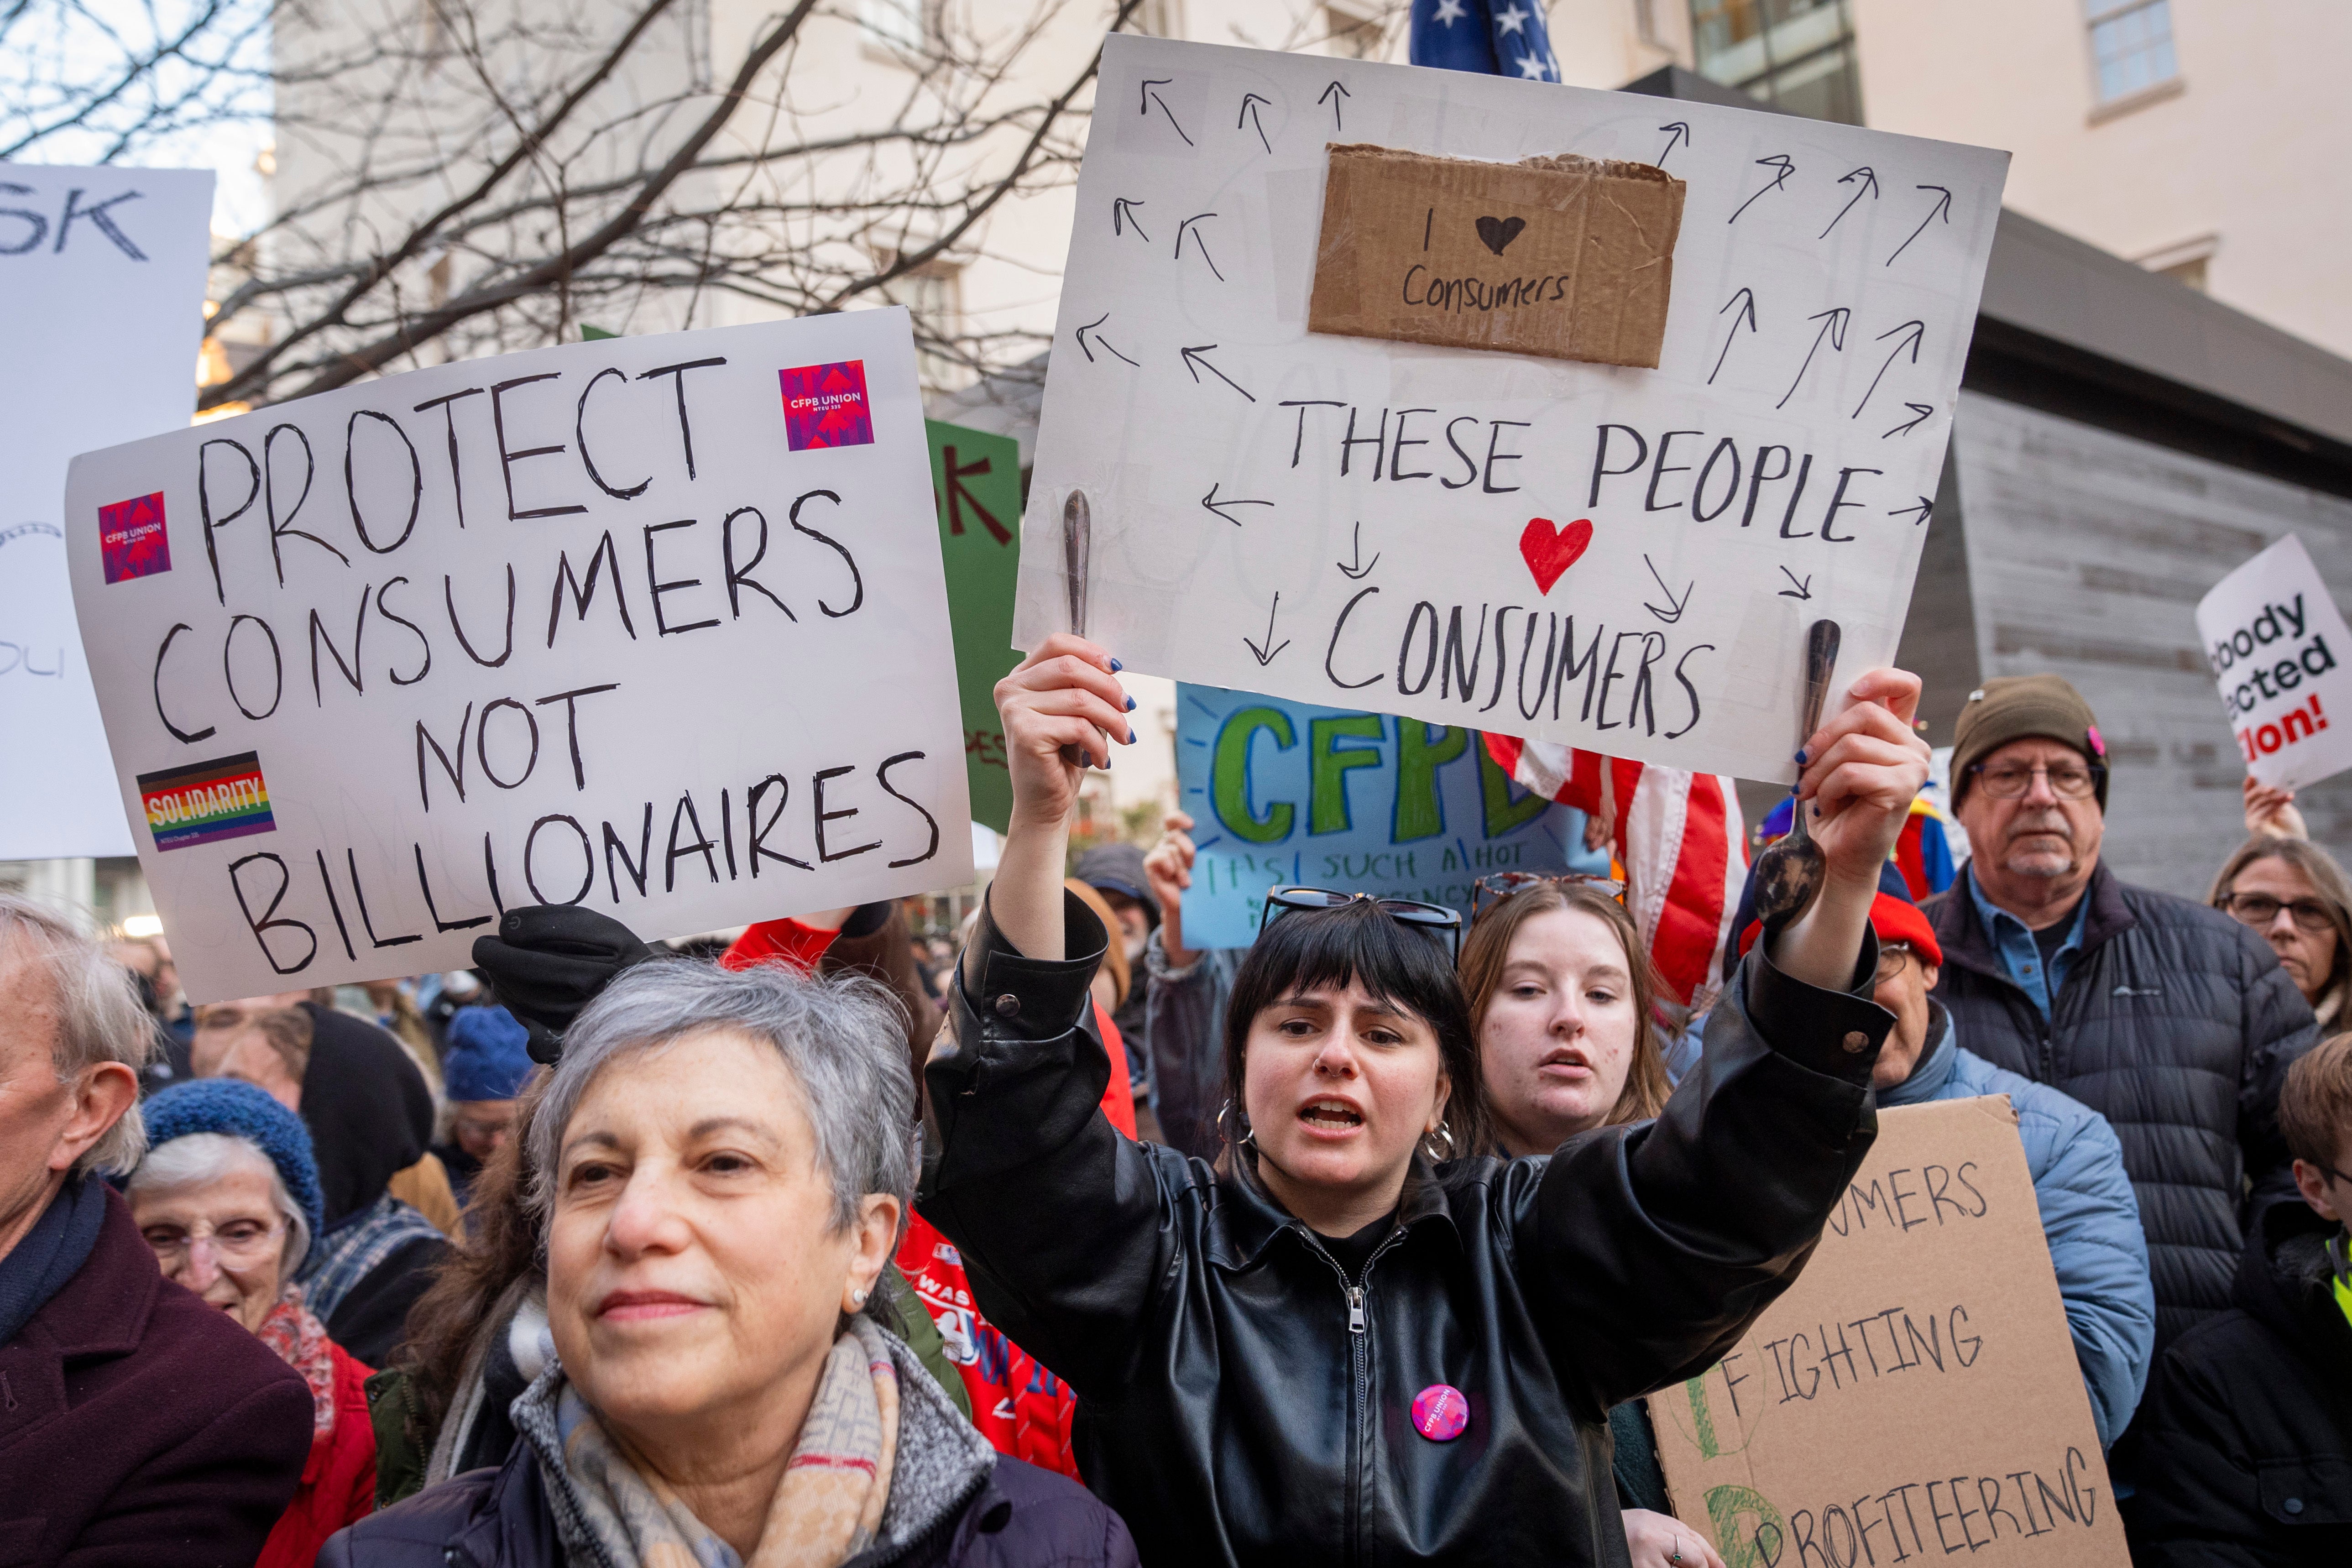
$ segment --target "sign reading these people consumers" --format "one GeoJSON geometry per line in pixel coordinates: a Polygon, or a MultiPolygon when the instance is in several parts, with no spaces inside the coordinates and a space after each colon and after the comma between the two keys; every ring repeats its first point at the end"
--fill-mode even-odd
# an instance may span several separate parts
{"type": "Polygon", "coordinates": [[[908,317],[890,309],[686,333],[597,341],[415,372],[76,458],[66,500],[73,590],[137,849],[193,998],[203,1000],[457,967],[503,909],[540,902],[593,907],[650,939],[956,885],[971,878],[964,763],[944,587],[908,317]]]}
{"type": "MultiPolygon", "coordinates": [[[[209,172],[9,164],[0,168],[0,291],[8,300],[8,375],[0,384],[0,456],[8,477],[8,498],[0,515],[0,860],[130,855],[133,842],[116,804],[105,733],[76,625],[68,573],[64,496],[68,459],[79,452],[186,426],[194,406],[194,370],[201,340],[214,177],[209,172]]],[[[143,520],[125,519],[129,548],[152,534],[143,520]]]]}
{"type": "Polygon", "coordinates": [[[2126,1568],[2126,1549],[2010,1100],[2005,1095],[1880,1110],[1878,1136],[1799,1278],[1714,1368],[1647,1401],[1675,1511],[1738,1568],[1844,1568],[1960,1557],[1987,1568],[2030,1563],[2126,1568]]]}
{"type": "Polygon", "coordinates": [[[1894,657],[1931,509],[2001,194],[2006,154],[1800,118],[1518,79],[1119,36],[1108,38],[1076,205],[1026,515],[1015,641],[1024,648],[1069,624],[1062,541],[1073,495],[1084,494],[1091,524],[1088,634],[1139,670],[1295,700],[1559,742],[1632,760],[1790,781],[1807,626],[1826,617],[1843,627],[1836,686],[1894,657]]]}
{"type": "Polygon", "coordinates": [[[2352,766],[2352,726],[2334,722],[2352,710],[2352,677],[2338,660],[2352,650],[2352,637],[2330,592],[2297,536],[2290,533],[2231,573],[2205,595],[2195,610],[2198,631],[2238,745],[2252,776],[2264,784],[2296,790],[2352,766]]]}

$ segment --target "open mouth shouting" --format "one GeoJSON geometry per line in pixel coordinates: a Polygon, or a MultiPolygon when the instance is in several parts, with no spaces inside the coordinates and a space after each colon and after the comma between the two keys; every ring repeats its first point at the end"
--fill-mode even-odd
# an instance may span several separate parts
{"type": "Polygon", "coordinates": [[[1322,1095],[1307,1101],[1297,1113],[1299,1122],[1313,1134],[1328,1138],[1344,1138],[1360,1130],[1365,1122],[1360,1108],[1343,1099],[1322,1095]]]}
{"type": "Polygon", "coordinates": [[[1546,1080],[1556,1081],[1581,1082],[1592,1077],[1592,1067],[1583,1050],[1574,1047],[1558,1047],[1547,1053],[1537,1064],[1538,1075],[1546,1080]]]}

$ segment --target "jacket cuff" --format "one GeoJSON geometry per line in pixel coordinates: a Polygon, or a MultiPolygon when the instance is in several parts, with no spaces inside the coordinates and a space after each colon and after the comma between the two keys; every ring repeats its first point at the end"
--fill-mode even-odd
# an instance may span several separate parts
{"type": "Polygon", "coordinates": [[[1768,952],[1776,931],[1768,931],[1749,952],[1744,978],[1745,1007],[1750,1025],[1760,1038],[1775,1051],[1812,1070],[1866,1088],[1880,1050],[1895,1020],[1893,1015],[1871,999],[1880,956],[1876,933],[1865,926],[1864,943],[1847,991],[1828,991],[1795,978],[1772,964],[1768,952]]]}
{"type": "Polygon", "coordinates": [[[1087,1014],[1091,1002],[1090,983],[1108,947],[1108,934],[1100,921],[1079,898],[1064,890],[1065,957],[1057,960],[1030,958],[1018,952],[996,928],[986,899],[970,942],[978,955],[982,981],[976,994],[964,984],[968,960],[955,965],[955,984],[964,1008],[980,1023],[984,1039],[1044,1041],[1067,1035],[1087,1014]]]}

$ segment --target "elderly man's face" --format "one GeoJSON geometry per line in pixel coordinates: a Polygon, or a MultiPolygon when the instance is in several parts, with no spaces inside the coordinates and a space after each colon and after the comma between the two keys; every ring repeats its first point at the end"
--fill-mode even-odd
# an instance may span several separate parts
{"type": "Polygon", "coordinates": [[[2053,776],[2084,773],[2087,765],[2080,750],[2053,739],[2029,737],[2008,743],[1989,754],[1962,798],[1958,814],[1969,834],[1977,879],[1997,904],[2010,905],[2013,889],[2018,901],[2037,905],[2048,901],[2053,888],[2061,899],[2087,880],[2095,866],[2103,837],[2104,820],[2095,795],[2065,799],[2053,784],[2053,776]],[[2000,798],[1995,792],[2005,782],[2025,785],[2014,798],[2000,798]],[[2028,896],[2022,885],[2036,882],[2048,885],[2028,896]]]}
{"type": "Polygon", "coordinates": [[[137,1097],[137,1079],[131,1068],[118,1062],[101,1063],[61,1082],[56,1066],[61,1005],[47,967],[26,962],[0,942],[0,1257],[5,1254],[38,1217],[75,1162],[114,1125],[137,1097]]]}
{"type": "Polygon", "coordinates": [[[1874,1001],[1895,1015],[1896,1024],[1886,1038],[1873,1071],[1873,1086],[1884,1089],[1906,1083],[1916,1067],[1927,1040],[1930,1019],[1927,998],[1940,974],[1906,942],[1882,944],[1880,964],[1874,991],[1874,1001]]]}

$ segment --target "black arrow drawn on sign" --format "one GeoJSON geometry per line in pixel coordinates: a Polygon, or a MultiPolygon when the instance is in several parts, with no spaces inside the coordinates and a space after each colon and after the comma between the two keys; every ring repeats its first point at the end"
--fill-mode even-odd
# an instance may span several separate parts
{"type": "Polygon", "coordinates": [[[1904,509],[1890,509],[1887,515],[1897,516],[1917,514],[1915,522],[1915,526],[1925,523],[1932,510],[1934,503],[1930,498],[1920,496],[1916,506],[1904,509]]]}
{"type": "MultiPolygon", "coordinates": [[[[1260,667],[1264,668],[1289,646],[1289,639],[1285,639],[1281,644],[1272,647],[1271,651],[1244,636],[1244,644],[1249,647],[1260,667]]],[[[1274,625],[1279,604],[1279,592],[1275,595],[1273,605],[1270,609],[1266,643],[1272,644],[1274,625]]]]}
{"type": "MultiPolygon", "coordinates": [[[[1719,316],[1745,300],[1742,311],[1748,329],[1753,336],[1757,330],[1753,294],[1750,289],[1743,287],[1718,311],[1719,316]]],[[[1718,373],[1739,328],[1741,319],[1736,317],[1716,366],[1707,379],[1707,384],[1711,384],[1718,373]]]]}
{"type": "Polygon", "coordinates": [[[1200,381],[1200,370],[1205,368],[1251,402],[1255,403],[1255,396],[1220,371],[1202,357],[1205,351],[1216,349],[1219,345],[1212,344],[1181,348],[1180,353],[1197,384],[1200,381]]]}
{"type": "Polygon", "coordinates": [[[1793,585],[1791,589],[1779,591],[1779,596],[1786,596],[1802,601],[1810,599],[1810,574],[1801,580],[1784,565],[1780,569],[1793,585]]]}
{"type": "MultiPolygon", "coordinates": [[[[1107,311],[1104,316],[1077,329],[1076,334],[1076,342],[1090,363],[1096,363],[1094,353],[1087,342],[1086,334],[1098,328],[1108,318],[1107,311]]],[[[1109,344],[1097,332],[1094,342],[1108,353],[1132,366],[1139,364],[1109,344]]]]}
{"type": "Polygon", "coordinates": [[[1318,100],[1318,104],[1327,100],[1331,102],[1335,118],[1335,130],[1343,129],[1340,99],[1353,95],[1337,79],[1331,81],[1318,100]],[[1339,98],[1334,98],[1334,93],[1338,94],[1339,98]]]}
{"type": "Polygon", "coordinates": [[[1115,237],[1121,234],[1123,226],[1134,227],[1139,236],[1149,243],[1149,236],[1141,228],[1133,210],[1146,203],[1130,198],[1118,197],[1114,201],[1114,230],[1115,237]]]}
{"type": "Polygon", "coordinates": [[[1354,523],[1354,552],[1357,563],[1337,563],[1339,570],[1352,580],[1360,580],[1377,565],[1380,556],[1377,552],[1371,563],[1362,563],[1360,548],[1360,521],[1354,523]]]}
{"type": "Polygon", "coordinates": [[[1158,79],[1143,81],[1139,114],[1147,118],[1151,106],[1156,103],[1188,146],[1195,145],[1163,100],[1151,91],[1153,87],[1172,84],[1172,79],[1158,79]]]}
{"type": "Polygon", "coordinates": [[[1886,371],[1907,346],[1914,364],[1917,363],[1919,348],[1925,329],[1923,321],[1914,320],[1879,335],[1874,341],[1882,342],[1899,333],[1910,333],[1906,342],[1898,342],[1878,373],[1851,417],[1857,418],[1886,371]]]}
{"type": "Polygon", "coordinates": [[[1665,624],[1670,626],[1678,622],[1687,606],[1691,595],[1695,589],[1695,579],[1687,584],[1678,602],[1671,588],[1660,575],[1645,552],[1643,559],[1666,597],[1670,609],[1663,609],[1656,605],[1645,603],[1643,607],[1665,624]]]}
{"type": "Polygon", "coordinates": [[[1840,184],[1851,183],[1859,177],[1864,182],[1818,237],[1824,238],[1866,194],[1874,200],[1878,197],[1879,192],[1874,171],[1868,166],[1860,166],[1836,182],[1840,184]]]}
{"type": "Polygon", "coordinates": [[[1234,526],[1240,526],[1239,521],[1222,509],[1236,506],[1270,506],[1274,504],[1271,500],[1228,498],[1222,501],[1216,499],[1217,484],[1213,482],[1211,489],[1202,500],[1202,506],[1234,526]]]}
{"type": "Polygon", "coordinates": [[[1237,119],[1236,128],[1240,129],[1245,120],[1256,131],[1266,152],[1270,153],[1271,145],[1255,109],[1256,104],[1270,104],[1270,100],[1253,92],[1245,94],[1242,103],[1241,117],[1237,119]]]}
{"type": "Polygon", "coordinates": [[[1914,188],[1924,191],[1935,191],[1940,193],[1940,198],[1935,207],[1922,223],[1887,259],[1885,265],[1891,267],[1894,260],[1939,216],[1948,226],[1952,194],[1948,188],[1930,184],[1920,184],[1914,188]]]}
{"type": "Polygon", "coordinates": [[[1690,128],[1687,122],[1676,121],[1657,127],[1659,131],[1668,133],[1667,143],[1656,160],[1657,165],[1663,167],[1667,156],[1678,143],[1687,146],[1690,137],[1690,128]]]}
{"type": "Polygon", "coordinates": [[[1885,433],[1882,438],[1906,434],[1932,416],[1935,411],[1935,405],[1906,402],[1906,406],[1915,415],[1913,418],[1885,433]]]}
{"type": "Polygon", "coordinates": [[[1185,219],[1180,225],[1174,250],[1174,258],[1180,261],[1188,230],[1197,249],[1220,281],[1224,278],[1207,250],[1204,238],[1191,226],[1205,219],[1217,216],[1215,212],[1208,212],[1185,219]]]}
{"type": "Polygon", "coordinates": [[[1758,165],[1770,167],[1777,171],[1771,183],[1741,204],[1727,222],[1733,223],[1761,195],[1782,188],[1793,173],[1793,161],[1786,154],[1775,154],[1754,161],[1758,165]]]}
{"type": "Polygon", "coordinates": [[[1834,352],[1842,353],[1845,327],[1851,312],[1847,308],[1840,307],[1806,318],[1824,322],[1790,389],[1776,405],[1776,409],[1784,405],[1794,394],[1824,337],[1831,338],[1834,352]]]}

